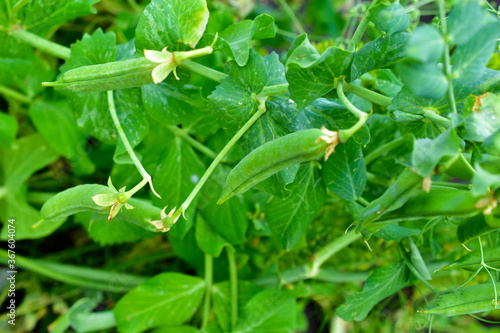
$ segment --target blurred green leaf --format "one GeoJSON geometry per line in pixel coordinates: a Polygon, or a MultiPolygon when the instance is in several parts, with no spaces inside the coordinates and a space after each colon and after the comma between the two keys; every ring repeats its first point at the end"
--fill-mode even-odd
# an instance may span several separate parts
{"type": "Polygon", "coordinates": [[[18,125],[17,120],[13,117],[5,113],[0,112],[0,147],[8,148],[13,144],[18,129],[18,125]]]}
{"type": "Polygon", "coordinates": [[[393,2],[395,3],[387,2],[381,2],[372,7],[367,14],[371,22],[375,24],[376,28],[390,36],[392,34],[406,30],[410,24],[410,19],[405,9],[398,1],[393,2]]]}

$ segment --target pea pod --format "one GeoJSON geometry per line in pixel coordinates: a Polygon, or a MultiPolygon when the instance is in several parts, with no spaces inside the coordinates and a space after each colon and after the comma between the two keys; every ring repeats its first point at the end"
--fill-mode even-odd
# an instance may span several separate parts
{"type": "Polygon", "coordinates": [[[336,132],[330,132],[332,136],[325,139],[328,141],[319,138],[325,137],[325,132],[319,129],[305,129],[273,140],[262,145],[254,150],[239,162],[236,166],[229,174],[224,187],[222,195],[218,202],[219,205],[224,202],[236,194],[243,193],[257,184],[283,169],[295,164],[318,159],[324,155],[326,150],[337,142],[336,132]]]}
{"type": "Polygon", "coordinates": [[[459,225],[457,229],[457,237],[460,243],[464,244],[470,241],[475,239],[480,236],[487,234],[493,231],[498,230],[498,227],[492,227],[487,224],[485,220],[485,214],[478,214],[473,217],[468,219],[459,225]]]}
{"type": "MultiPolygon", "coordinates": [[[[37,224],[45,222],[55,222],[77,213],[85,211],[91,211],[105,214],[109,213],[110,207],[106,207],[98,206],[92,198],[96,195],[106,193],[113,193],[113,190],[106,186],[95,184],[86,184],[70,188],[57,194],[46,202],[43,206],[40,212],[41,219],[37,224]]],[[[132,198],[127,202],[135,208],[130,210],[123,209],[119,216],[119,220],[135,224],[147,230],[156,231],[156,227],[149,222],[160,219],[160,215],[161,209],[150,204],[142,200],[132,198]]]]}
{"type": "MultiPolygon", "coordinates": [[[[465,288],[449,293],[443,294],[438,297],[421,313],[448,316],[454,316],[495,310],[497,308],[494,303],[495,291],[495,286],[491,283],[486,284],[481,284],[465,288]]],[[[500,293],[500,286],[496,286],[497,293],[500,293]]]]}
{"type": "Polygon", "coordinates": [[[104,91],[131,88],[153,83],[152,70],[159,65],[143,57],[138,58],[102,64],[79,67],[68,71],[63,74],[54,82],[45,82],[41,84],[44,86],[49,86],[74,92],[104,91]]]}

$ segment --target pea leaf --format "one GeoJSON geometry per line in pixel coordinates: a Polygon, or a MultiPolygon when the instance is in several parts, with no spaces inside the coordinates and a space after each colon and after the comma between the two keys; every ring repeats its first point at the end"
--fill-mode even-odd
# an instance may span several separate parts
{"type": "Polygon", "coordinates": [[[357,293],[347,297],[346,302],[337,309],[337,314],[343,319],[347,321],[355,320],[360,321],[364,319],[375,305],[385,298],[395,293],[407,285],[409,273],[408,269],[402,260],[383,267],[377,268],[370,276],[367,280],[361,293],[357,293]]]}
{"type": "Polygon", "coordinates": [[[346,144],[340,144],[336,147],[335,151],[324,164],[324,171],[323,169],[324,180],[328,189],[341,198],[350,201],[356,201],[364,191],[367,177],[366,172],[366,167],[360,145],[353,140],[349,140],[346,144]]]}
{"type": "Polygon", "coordinates": [[[324,186],[321,181],[320,176],[315,163],[312,162],[302,165],[298,171],[294,181],[286,187],[291,191],[289,196],[283,200],[275,198],[266,206],[267,216],[267,221],[273,234],[279,241],[282,248],[289,250],[294,247],[301,238],[323,204],[326,197],[326,191],[324,186]]]}
{"type": "Polygon", "coordinates": [[[461,45],[472,39],[475,34],[484,28],[484,26],[496,20],[487,10],[479,5],[478,1],[472,0],[458,2],[460,3],[450,12],[447,19],[448,31],[449,31],[448,36],[450,43],[454,44],[461,45]]]}
{"type": "Polygon", "coordinates": [[[203,270],[205,253],[198,247],[195,237],[195,229],[191,227],[183,237],[177,237],[169,231],[167,234],[170,242],[174,251],[177,256],[194,267],[200,272],[204,271],[203,270]]]}
{"type": "Polygon", "coordinates": [[[489,189],[494,190],[500,188],[500,168],[498,167],[500,159],[496,158],[487,158],[487,161],[483,161],[483,164],[476,164],[475,168],[477,172],[473,175],[472,182],[472,187],[471,192],[475,195],[479,196],[487,193],[489,189]],[[490,163],[490,168],[487,167],[490,163]]]}
{"type": "Polygon", "coordinates": [[[408,40],[406,47],[406,54],[408,58],[423,63],[434,63],[443,55],[445,42],[440,32],[433,26],[429,25],[425,25],[417,28],[408,40]]]}
{"type": "Polygon", "coordinates": [[[207,182],[202,191],[202,197],[199,204],[201,210],[201,214],[210,230],[230,244],[243,244],[246,240],[246,233],[248,225],[248,220],[243,200],[237,196],[230,199],[227,204],[222,205],[218,205],[217,201],[222,191],[225,181],[229,172],[228,168],[218,167],[207,182]]]}
{"type": "Polygon", "coordinates": [[[135,37],[136,53],[142,55],[144,50],[160,50],[167,46],[170,52],[175,51],[188,49],[189,47],[194,48],[202,36],[208,21],[209,12],[205,0],[187,0],[183,1],[167,0],[153,0],[145,9],[137,25],[135,37]]]}
{"type": "Polygon", "coordinates": [[[370,9],[368,14],[368,18],[375,24],[376,28],[390,36],[392,34],[406,30],[410,24],[410,19],[404,7],[397,1],[391,4],[387,2],[379,3],[370,9]]]}
{"type": "Polygon", "coordinates": [[[402,80],[410,89],[415,95],[422,98],[439,99],[444,96],[448,88],[448,81],[446,77],[436,65],[432,63],[426,63],[426,64],[410,62],[405,62],[398,65],[398,72],[402,80]]]}
{"type": "Polygon", "coordinates": [[[245,20],[231,25],[219,34],[219,37],[214,47],[214,50],[219,50],[225,53],[240,66],[244,66],[248,61],[250,53],[250,44],[251,40],[256,40],[275,37],[276,32],[274,22],[274,18],[266,14],[262,14],[257,16],[254,20],[245,20]]]}
{"type": "MultiPolygon", "coordinates": [[[[155,173],[154,181],[160,195],[161,199],[151,194],[152,201],[156,206],[163,207],[168,205],[170,210],[175,207],[179,207],[188,196],[205,171],[205,167],[190,145],[178,137],[170,140],[169,148],[164,158],[158,166],[155,173]]],[[[193,223],[194,209],[196,205],[192,204],[185,214],[189,222],[176,223],[170,232],[177,236],[182,238],[193,223]]]]}
{"type": "Polygon", "coordinates": [[[231,244],[227,242],[224,238],[213,230],[204,220],[199,214],[196,220],[196,229],[195,234],[197,243],[200,249],[204,252],[214,257],[219,257],[225,245],[226,246],[230,246],[231,244]]]}
{"type": "Polygon", "coordinates": [[[201,332],[196,327],[188,326],[182,325],[184,326],[171,326],[159,327],[151,331],[151,333],[197,333],[201,332]]]}
{"type": "Polygon", "coordinates": [[[417,139],[414,144],[414,150],[412,156],[412,164],[416,172],[423,177],[426,177],[430,175],[440,161],[445,157],[452,157],[458,154],[461,147],[461,143],[456,131],[449,129],[434,140],[428,139],[417,139]]]}
{"type": "Polygon", "coordinates": [[[496,293],[500,293],[500,287],[496,286],[492,283],[486,283],[460,289],[456,291],[439,295],[426,309],[422,310],[423,315],[424,314],[450,316],[455,316],[489,311],[497,309],[495,308],[494,301],[496,293]]]}
{"type": "Polygon", "coordinates": [[[79,131],[77,127],[76,121],[70,107],[67,103],[63,102],[36,101],[30,105],[30,116],[40,134],[45,138],[50,147],[63,156],[71,160],[73,168],[80,174],[88,174],[93,173],[95,168],[93,164],[89,159],[85,150],[86,139],[79,131]]]}
{"type": "Polygon", "coordinates": [[[472,110],[465,118],[464,131],[462,131],[462,137],[466,140],[478,142],[483,142],[497,131],[500,130],[500,97],[494,94],[488,93],[484,96],[480,96],[476,102],[479,105],[472,110]]]}
{"type": "Polygon", "coordinates": [[[0,112],[0,147],[7,148],[11,146],[14,141],[18,128],[18,124],[15,118],[7,114],[0,112]]]}
{"type": "Polygon", "coordinates": [[[406,57],[406,44],[410,36],[408,33],[398,33],[391,36],[382,36],[373,41],[366,43],[358,52],[354,54],[351,71],[351,81],[355,80],[365,73],[369,72],[376,69],[385,68],[392,68],[406,57]]]}
{"type": "Polygon", "coordinates": [[[475,80],[482,74],[495,49],[496,41],[500,34],[500,24],[497,20],[494,22],[483,26],[481,30],[475,33],[465,44],[457,46],[451,59],[454,66],[453,69],[454,76],[463,81],[475,80]]]}
{"type": "Polygon", "coordinates": [[[75,0],[71,1],[63,0],[32,0],[22,7],[18,15],[18,17],[27,30],[34,32],[40,35],[45,35],[52,28],[71,19],[90,14],[95,14],[96,10],[91,6],[100,0],[75,0]]]}
{"type": "MultiPolygon", "coordinates": [[[[230,285],[229,281],[225,281],[216,284],[213,286],[212,293],[215,315],[219,324],[223,331],[229,332],[231,330],[230,326],[231,320],[231,302],[230,285]]],[[[240,313],[251,298],[262,290],[261,288],[249,281],[239,280],[238,283],[238,308],[240,313]]]]}
{"type": "Polygon", "coordinates": [[[119,331],[128,333],[141,332],[147,329],[163,325],[180,325],[188,320],[193,316],[201,302],[205,285],[203,280],[197,277],[176,273],[162,273],[146,281],[126,294],[125,296],[120,299],[113,310],[119,331]]]}
{"type": "Polygon", "coordinates": [[[241,318],[238,322],[235,332],[241,333],[248,332],[284,333],[291,332],[295,328],[296,316],[296,304],[295,299],[291,297],[289,293],[285,291],[273,289],[268,289],[257,294],[245,305],[241,318]]]}
{"type": "MultiPolygon", "coordinates": [[[[337,47],[329,47],[320,57],[309,47],[301,47],[299,50],[309,52],[300,55],[295,48],[294,52],[289,52],[289,56],[294,56],[288,59],[286,77],[289,84],[290,97],[296,102],[299,109],[300,110],[318,98],[323,96],[331,91],[335,88],[335,79],[341,76],[350,77],[351,66],[353,59],[353,54],[337,47]],[[300,60],[303,57],[307,57],[307,61],[300,60]]],[[[305,37],[299,37],[302,43],[294,43],[297,47],[303,45],[307,45],[305,37]]]]}

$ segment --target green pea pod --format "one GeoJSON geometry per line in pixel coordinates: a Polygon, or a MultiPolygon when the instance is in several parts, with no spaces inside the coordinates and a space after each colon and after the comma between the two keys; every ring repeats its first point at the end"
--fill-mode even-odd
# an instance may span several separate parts
{"type": "Polygon", "coordinates": [[[153,83],[152,70],[159,65],[143,57],[138,58],[96,65],[84,66],[69,70],[62,75],[54,82],[45,82],[41,84],[44,86],[49,86],[74,92],[84,92],[113,90],[131,88],[153,83]]]}
{"type": "Polygon", "coordinates": [[[499,227],[492,227],[486,223],[484,214],[478,214],[473,217],[468,219],[464,222],[459,225],[457,229],[457,237],[460,243],[464,244],[471,240],[473,240],[480,236],[487,234],[491,232],[499,229],[499,227]]]}
{"type": "MultiPolygon", "coordinates": [[[[109,214],[110,207],[97,206],[92,197],[98,194],[111,193],[115,191],[106,186],[95,184],[86,184],[70,188],[59,193],[47,201],[43,206],[40,212],[41,219],[37,224],[48,222],[55,222],[77,213],[85,211],[91,211],[105,214],[109,214]]],[[[131,198],[128,203],[136,208],[128,210],[124,208],[119,215],[120,220],[135,224],[147,230],[156,231],[156,227],[148,221],[159,220],[161,209],[152,205],[145,201],[131,198]]]]}
{"type": "MultiPolygon", "coordinates": [[[[469,271],[476,271],[481,264],[481,253],[478,249],[477,251],[470,252],[463,256],[458,260],[443,267],[442,270],[463,269],[469,271]]],[[[489,265],[495,267],[500,266],[500,247],[496,247],[492,248],[487,248],[483,250],[484,262],[489,265]]]]}
{"type": "MultiPolygon", "coordinates": [[[[494,303],[495,289],[494,285],[491,283],[486,284],[481,284],[465,288],[449,293],[443,294],[437,297],[422,313],[427,314],[449,316],[454,316],[495,310],[497,308],[494,303]]],[[[500,286],[496,286],[497,293],[500,293],[500,286]]]]}
{"type": "Polygon", "coordinates": [[[306,129],[275,139],[264,144],[254,150],[239,162],[236,166],[229,174],[224,187],[222,195],[217,204],[221,204],[236,194],[243,193],[257,184],[283,169],[292,165],[318,159],[322,157],[330,144],[325,141],[317,139],[326,135],[319,129],[306,129]]]}
{"type": "Polygon", "coordinates": [[[409,169],[405,169],[401,174],[393,185],[386,190],[383,195],[369,204],[362,212],[358,220],[357,228],[367,229],[365,230],[372,234],[382,228],[382,226],[374,228],[368,228],[375,221],[381,218],[384,214],[397,209],[404,205],[409,199],[422,192],[421,186],[423,178],[409,169]]]}

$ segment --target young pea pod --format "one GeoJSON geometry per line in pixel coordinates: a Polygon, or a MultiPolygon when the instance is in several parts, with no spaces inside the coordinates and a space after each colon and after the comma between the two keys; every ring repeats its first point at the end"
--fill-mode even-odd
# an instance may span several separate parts
{"type": "MultiPolygon", "coordinates": [[[[111,208],[97,205],[93,199],[96,195],[109,194],[115,193],[112,189],[106,186],[95,184],[86,184],[71,188],[59,193],[47,201],[43,206],[40,212],[41,220],[36,224],[38,225],[44,222],[54,222],[59,221],[79,212],[88,211],[99,212],[97,213],[108,214],[111,208]]],[[[156,227],[149,221],[160,219],[161,209],[152,205],[145,201],[131,198],[127,201],[135,209],[123,210],[119,215],[119,220],[138,225],[143,228],[150,231],[156,231],[156,227]]]]}
{"type": "Polygon", "coordinates": [[[226,181],[221,198],[219,199],[218,204],[221,204],[236,194],[243,193],[257,184],[283,169],[292,165],[318,159],[327,153],[326,158],[333,150],[338,141],[338,133],[329,131],[325,129],[306,129],[276,139],[266,143],[257,148],[240,161],[230,173],[226,181]]]}
{"type": "MultiPolygon", "coordinates": [[[[454,316],[495,310],[497,307],[494,300],[495,292],[495,286],[491,283],[486,284],[481,284],[465,288],[449,293],[443,294],[437,297],[422,313],[427,314],[449,316],[454,316]]],[[[497,293],[500,293],[500,287],[496,286],[497,293]]]]}
{"type": "Polygon", "coordinates": [[[49,86],[73,92],[79,92],[102,91],[131,88],[153,83],[152,70],[159,65],[151,61],[144,57],[139,58],[102,64],[79,67],[68,71],[63,74],[54,82],[45,82],[41,84],[44,86],[49,86]]]}

